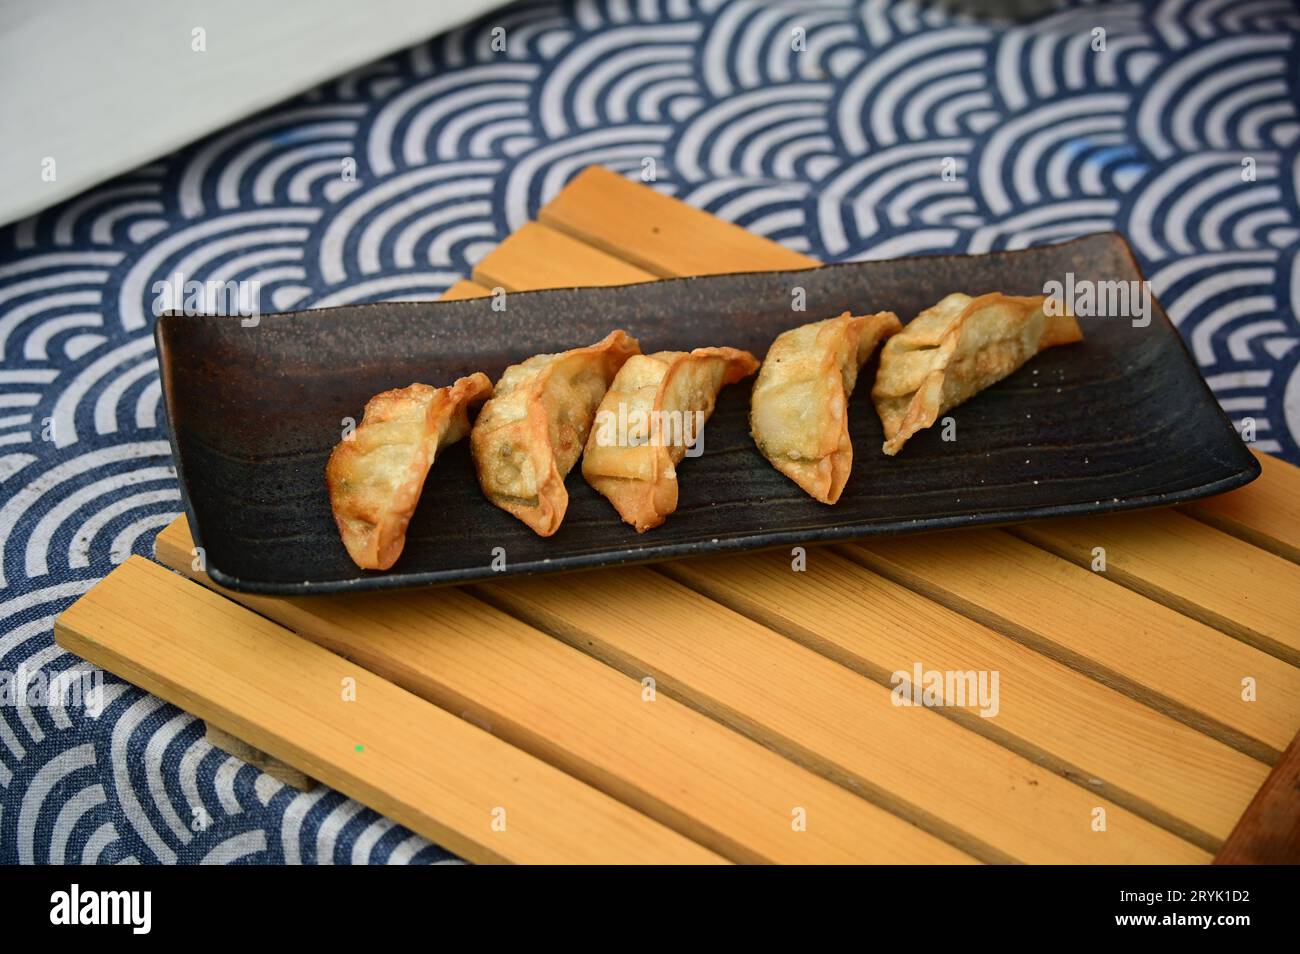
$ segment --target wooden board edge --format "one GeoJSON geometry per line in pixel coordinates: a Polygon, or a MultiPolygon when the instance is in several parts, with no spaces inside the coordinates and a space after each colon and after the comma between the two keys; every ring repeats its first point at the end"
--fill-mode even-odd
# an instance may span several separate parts
{"type": "Polygon", "coordinates": [[[1221,848],[1214,861],[1216,865],[1268,864],[1300,865],[1300,734],[1296,735],[1221,848]]]}
{"type": "MultiPolygon", "coordinates": [[[[176,680],[176,673],[150,656],[122,651],[121,640],[136,638],[146,627],[119,626],[115,634],[103,627],[102,616],[81,619],[110,588],[126,586],[126,578],[174,588],[177,594],[240,616],[244,639],[294,655],[295,665],[276,670],[293,672],[297,680],[307,680],[307,674],[335,676],[347,672],[362,683],[357,693],[385,692],[394,700],[409,700],[408,726],[424,713],[438,722],[438,733],[453,732],[458,746],[474,753],[486,746],[493,752],[492,769],[507,787],[529,783],[533,805],[564,805],[564,812],[573,812],[578,801],[587,803],[582,814],[609,839],[619,836],[649,853],[644,863],[719,864],[726,859],[547,763],[504,742],[484,730],[359,669],[341,657],[296,636],[271,621],[143,557],[131,556],[55,619],[55,641],[60,647],[110,672],[331,787],[464,858],[479,863],[540,862],[538,835],[525,835],[526,842],[503,841],[500,848],[493,845],[486,812],[479,837],[396,796],[343,761],[314,756],[312,747],[249,719],[238,710],[258,695],[268,704],[280,705],[280,697],[243,681],[231,704],[199,694],[192,686],[176,680]]],[[[629,863],[612,848],[613,842],[599,839],[560,863],[629,863]]],[[[205,654],[189,652],[188,659],[206,660],[205,654]]]]}

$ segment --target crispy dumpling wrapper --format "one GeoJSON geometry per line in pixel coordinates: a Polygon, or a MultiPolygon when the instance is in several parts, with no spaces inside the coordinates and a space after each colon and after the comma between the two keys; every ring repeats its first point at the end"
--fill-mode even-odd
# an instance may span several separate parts
{"type": "Polygon", "coordinates": [[[367,402],[362,421],[349,438],[336,445],[324,471],[332,509],[343,543],[354,562],[363,569],[388,570],[396,561],[404,548],[406,530],[434,460],[439,450],[469,433],[468,408],[492,394],[492,384],[484,373],[475,373],[441,389],[418,383],[376,395],[367,402]]]}
{"type": "Polygon", "coordinates": [[[617,374],[600,405],[583,457],[583,474],[589,484],[608,499],[626,522],[643,532],[659,525],[678,507],[677,468],[690,447],[700,440],[700,426],[713,412],[719,390],[756,372],[760,363],[748,352],[726,347],[696,349],[690,352],[664,352],[630,357],[617,374]]]}
{"type": "Polygon", "coordinates": [[[856,384],[859,371],[882,340],[898,332],[902,325],[892,311],[856,317],[847,312],[840,316],[790,329],[776,338],[764,360],[751,400],[750,431],[760,451],[779,470],[819,501],[832,505],[839,499],[852,468],[852,447],[849,439],[847,404],[856,384]]]}
{"type": "Polygon", "coordinates": [[[495,396],[482,408],[471,434],[471,449],[482,490],[491,502],[519,518],[541,536],[551,536],[559,527],[567,510],[568,496],[563,482],[583,451],[597,409],[612,379],[628,358],[639,353],[638,341],[618,329],[597,344],[556,354],[537,355],[507,369],[496,386],[495,396]]]}
{"type": "Polygon", "coordinates": [[[1010,374],[1046,348],[1081,341],[1083,336],[1075,318],[1067,313],[1048,315],[1044,310],[1045,296],[1017,297],[994,293],[976,297],[954,292],[921,313],[885,344],[872,396],[885,432],[884,454],[895,455],[912,435],[934,424],[942,414],[1010,374]]]}

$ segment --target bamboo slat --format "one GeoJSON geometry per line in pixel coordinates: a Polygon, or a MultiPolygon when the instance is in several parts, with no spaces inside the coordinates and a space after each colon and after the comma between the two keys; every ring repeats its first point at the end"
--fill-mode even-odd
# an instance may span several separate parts
{"type": "MultiPolygon", "coordinates": [[[[272,620],[386,680],[467,719],[735,861],[798,863],[949,863],[969,860],[959,851],[670,698],[648,694],[642,684],[452,587],[389,593],[285,599],[225,593],[272,620]],[[810,821],[805,829],[792,828],[796,808],[810,821]]],[[[191,564],[191,539],[183,526],[172,525],[158,539],[157,556],[163,563],[211,585],[191,564]]]]}
{"type": "Polygon", "coordinates": [[[1212,847],[1226,837],[1267,775],[1268,766],[922,596],[859,567],[826,547],[807,551],[807,569],[796,573],[789,554],[781,551],[665,563],[662,572],[880,683],[895,686],[894,673],[912,674],[917,663],[925,670],[998,673],[998,705],[992,716],[981,716],[975,703],[960,712],[962,724],[1103,795],[1212,847]]]}
{"type": "Polygon", "coordinates": [[[974,531],[866,541],[844,549],[872,569],[985,625],[1178,718],[1270,763],[1274,762],[1300,726],[1300,672],[1286,663],[1015,537],[999,531],[974,531]],[[1252,683],[1258,692],[1252,701],[1247,691],[1252,683]]]}
{"type": "Polygon", "coordinates": [[[1255,452],[1263,470],[1261,478],[1240,489],[1182,506],[1180,510],[1223,531],[1293,562],[1300,563],[1300,468],[1267,454],[1255,452]]]}
{"type": "Polygon", "coordinates": [[[590,167],[574,178],[559,195],[538,212],[540,222],[659,277],[753,271],[804,269],[818,264],[814,260],[769,241],[602,168],[590,167]]]}
{"type": "Polygon", "coordinates": [[[655,275],[540,223],[533,222],[525,225],[509,236],[474,268],[474,279],[477,284],[489,288],[500,287],[508,291],[532,290],[562,287],[629,284],[654,280],[655,275]]]}
{"type": "Polygon", "coordinates": [[[897,708],[888,689],[646,568],[571,575],[562,586],[544,578],[522,578],[474,586],[490,602],[639,678],[653,677],[661,690],[865,795],[983,859],[1035,862],[1187,863],[1208,861],[1207,852],[924,707],[897,708]],[[1090,822],[1096,809],[1105,810],[1107,830],[1094,832],[1090,822]]]}
{"type": "Polygon", "coordinates": [[[157,565],[133,555],[60,616],[55,625],[59,645],[131,681],[469,859],[484,862],[625,862],[706,863],[720,861],[716,855],[608,796],[352,663],[157,565]],[[344,695],[349,686],[356,692],[351,702],[344,695]]]}
{"type": "Polygon", "coordinates": [[[1084,567],[1105,565],[1100,574],[1294,665],[1300,665],[1300,566],[1172,510],[1154,510],[1135,520],[1127,514],[1039,521],[1019,526],[1012,531],[1023,539],[1084,567]]]}
{"type": "Polygon", "coordinates": [[[479,285],[467,279],[458,282],[448,288],[441,296],[441,300],[459,300],[491,295],[491,289],[479,285]]]}

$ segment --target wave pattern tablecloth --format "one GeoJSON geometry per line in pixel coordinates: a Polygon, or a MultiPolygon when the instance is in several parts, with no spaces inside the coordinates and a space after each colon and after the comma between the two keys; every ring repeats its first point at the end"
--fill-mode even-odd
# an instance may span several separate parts
{"type": "MultiPolygon", "coordinates": [[[[1114,228],[1127,234],[1162,300],[1230,416],[1254,420],[1257,447],[1300,462],[1300,149],[1300,12],[1287,0],[1239,4],[1208,0],[1072,5],[1008,29],[909,3],[612,0],[524,4],[387,59],[0,233],[0,672],[65,678],[89,668],[52,644],[52,618],[132,551],[149,555],[153,535],[180,510],[165,437],[151,331],[155,283],[179,272],[187,279],[260,281],[265,311],[385,299],[433,299],[591,162],[640,177],[653,167],[658,188],[825,261],[1018,247],[1114,228]]],[[[194,718],[111,677],[97,718],[80,707],[0,705],[0,862],[428,862],[448,854],[329,789],[301,795],[207,745],[194,718]]]]}

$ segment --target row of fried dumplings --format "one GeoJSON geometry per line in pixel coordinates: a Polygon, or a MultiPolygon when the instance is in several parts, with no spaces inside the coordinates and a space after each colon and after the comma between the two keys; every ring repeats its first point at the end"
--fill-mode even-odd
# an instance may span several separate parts
{"type": "Polygon", "coordinates": [[[932,425],[945,412],[1008,375],[1045,348],[1082,340],[1077,321],[1067,313],[1049,314],[1045,297],[1017,297],[994,293],[975,297],[955,292],[904,326],[893,312],[856,316],[849,313],[787,330],[774,340],[762,365],[751,353],[722,346],[642,355],[638,342],[620,329],[593,345],[554,354],[537,355],[507,369],[494,387],[481,371],[440,389],[419,383],[373,396],[356,431],[334,448],[325,471],[332,510],[345,547],[358,567],[388,570],[402,553],[407,527],[438,451],[468,434],[479,482],[486,497],[545,537],[557,532],[568,506],[565,478],[581,456],[584,476],[638,532],[660,525],[677,507],[677,468],[688,450],[685,442],[646,441],[646,433],[629,433],[626,442],[597,441],[592,425],[600,414],[619,414],[646,423],[665,412],[709,417],[721,388],[759,372],[751,397],[750,426],[757,448],[781,472],[822,503],[837,503],[853,466],[846,408],[860,370],[883,340],[881,361],[871,394],[885,431],[884,454],[895,455],[913,434],[932,425]],[[468,408],[488,399],[471,428],[468,408]]]}

